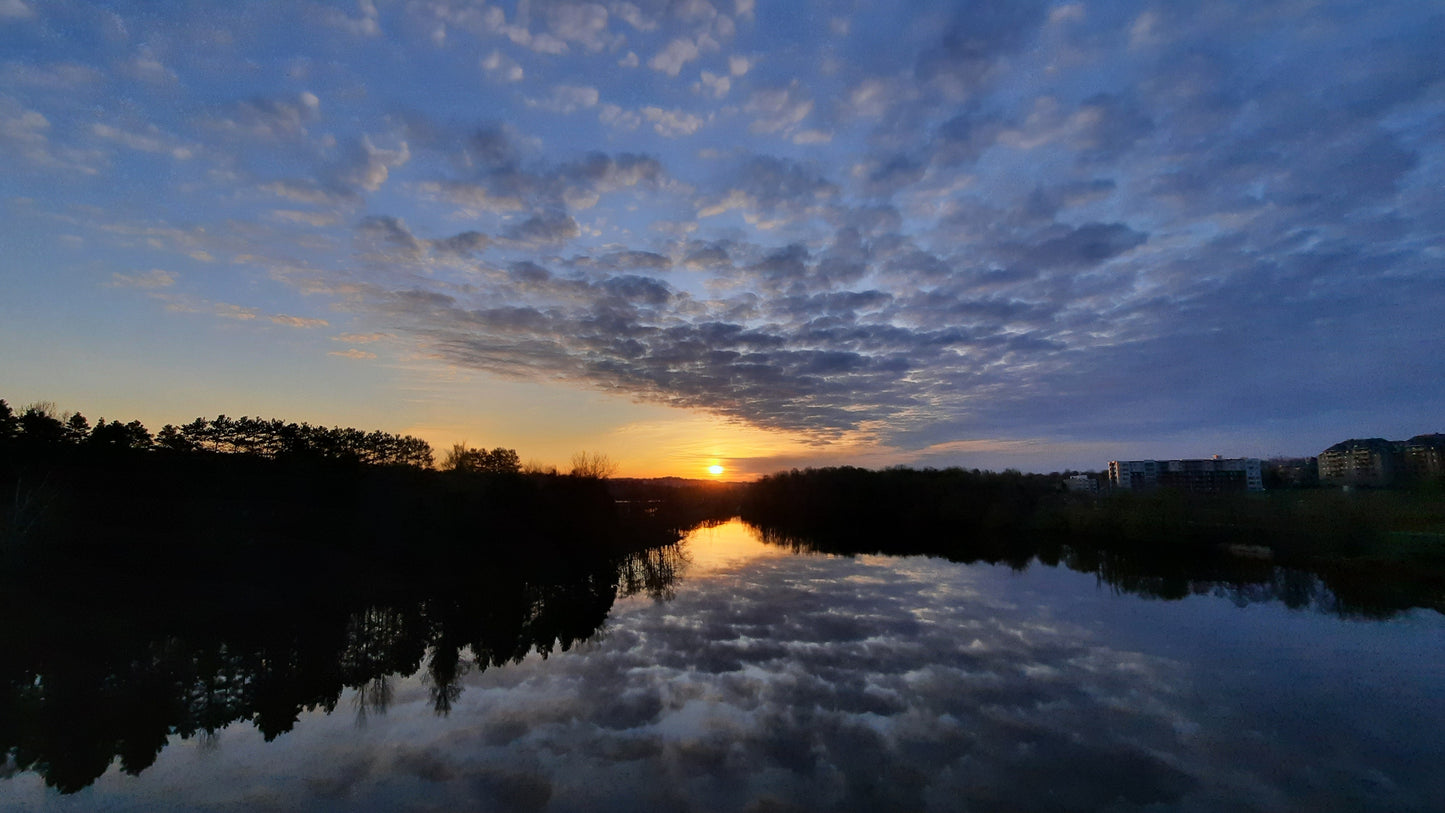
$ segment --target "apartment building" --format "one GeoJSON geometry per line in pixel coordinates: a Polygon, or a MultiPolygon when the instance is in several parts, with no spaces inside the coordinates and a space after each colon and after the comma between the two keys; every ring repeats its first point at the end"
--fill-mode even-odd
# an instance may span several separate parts
{"type": "Polygon", "coordinates": [[[1260,491],[1264,490],[1260,459],[1253,458],[1223,458],[1217,456],[1207,459],[1109,461],[1109,481],[1111,488],[1118,490],[1143,491],[1163,487],[1172,488],[1190,493],[1216,493],[1240,491],[1260,491]]]}

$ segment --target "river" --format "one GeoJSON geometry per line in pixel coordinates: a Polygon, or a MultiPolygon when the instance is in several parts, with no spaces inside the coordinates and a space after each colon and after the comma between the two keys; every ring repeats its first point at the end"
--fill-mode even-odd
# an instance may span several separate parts
{"type": "MultiPolygon", "coordinates": [[[[485,631],[406,637],[413,617],[381,608],[351,614],[338,659],[393,658],[406,672],[339,668],[332,702],[305,703],[281,724],[256,722],[266,702],[229,707],[209,733],[195,721],[216,691],[258,696],[277,649],[212,643],[159,671],[169,683],[146,697],[186,706],[160,724],[149,765],[125,771],[123,728],[101,747],[50,729],[30,736],[59,738],[50,748],[98,748],[97,776],[47,788],[46,769],[60,749],[21,765],[13,750],[0,777],[0,808],[8,810],[518,810],[522,811],[1047,810],[1436,810],[1445,795],[1445,615],[1421,608],[1377,618],[1344,613],[1317,584],[1289,603],[1257,584],[1200,583],[1175,601],[1120,590],[1093,574],[1032,562],[1025,567],[914,557],[819,555],[763,542],[752,528],[736,521],[694,531],[677,547],[621,573],[617,595],[584,603],[592,614],[575,629],[555,619],[545,591],[528,593],[505,646],[485,631]],[[230,653],[238,666],[197,669],[230,653]]],[[[22,725],[58,689],[12,686],[7,725],[22,725]]]]}

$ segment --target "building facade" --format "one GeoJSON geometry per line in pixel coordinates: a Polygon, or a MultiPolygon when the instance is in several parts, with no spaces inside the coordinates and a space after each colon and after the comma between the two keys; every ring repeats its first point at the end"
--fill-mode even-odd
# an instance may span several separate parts
{"type": "Polygon", "coordinates": [[[1261,461],[1254,458],[1215,458],[1206,459],[1109,461],[1109,484],[1115,490],[1144,491],[1162,487],[1171,488],[1190,493],[1215,493],[1264,490],[1261,461]]]}
{"type": "Polygon", "coordinates": [[[1445,476],[1445,434],[1420,434],[1405,441],[1392,441],[1381,438],[1351,439],[1333,445],[1319,455],[1319,476],[1322,483],[1337,485],[1356,485],[1384,487],[1406,482],[1434,479],[1445,476]]]}

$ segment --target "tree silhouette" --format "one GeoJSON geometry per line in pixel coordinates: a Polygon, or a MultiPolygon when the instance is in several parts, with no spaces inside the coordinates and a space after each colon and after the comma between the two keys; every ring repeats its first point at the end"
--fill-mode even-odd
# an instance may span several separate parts
{"type": "Polygon", "coordinates": [[[518,473],[521,469],[520,457],[515,450],[498,447],[491,450],[480,448],[469,448],[463,443],[455,443],[445,456],[442,465],[442,470],[504,474],[518,473]]]}
{"type": "Polygon", "coordinates": [[[570,474],[575,477],[598,479],[607,479],[614,475],[618,467],[607,454],[592,452],[577,452],[572,457],[570,474]]]}
{"type": "Polygon", "coordinates": [[[29,405],[19,419],[20,430],[27,445],[34,446],[49,446],[61,443],[66,439],[66,425],[54,415],[54,405],[45,401],[29,405]]]}
{"type": "Polygon", "coordinates": [[[108,423],[101,417],[87,439],[94,446],[111,449],[127,449],[142,450],[151,448],[154,440],[149,432],[138,420],[123,424],[119,421],[108,423]]]}
{"type": "Polygon", "coordinates": [[[74,445],[78,445],[87,439],[91,431],[90,423],[81,413],[77,412],[70,415],[65,422],[65,440],[74,445]]]}
{"type": "Polygon", "coordinates": [[[20,430],[19,420],[13,410],[5,400],[0,399],[0,448],[12,443],[18,438],[20,430]]]}

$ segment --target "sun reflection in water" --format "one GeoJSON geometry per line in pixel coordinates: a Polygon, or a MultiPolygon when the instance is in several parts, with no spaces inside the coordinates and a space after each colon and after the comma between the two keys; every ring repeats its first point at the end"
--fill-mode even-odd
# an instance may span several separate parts
{"type": "Polygon", "coordinates": [[[757,531],[737,518],[723,524],[711,527],[699,527],[688,534],[681,542],[690,564],[686,576],[695,577],[733,569],[748,562],[760,559],[786,556],[789,552],[784,548],[762,542],[757,531]]]}

